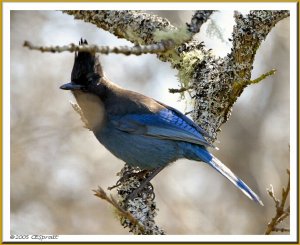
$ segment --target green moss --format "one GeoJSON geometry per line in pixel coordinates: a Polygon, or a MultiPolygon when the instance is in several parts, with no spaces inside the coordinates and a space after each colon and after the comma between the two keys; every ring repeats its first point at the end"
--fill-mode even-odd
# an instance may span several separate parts
{"type": "Polygon", "coordinates": [[[232,88],[231,97],[232,99],[236,99],[236,98],[241,92],[245,86],[245,84],[244,84],[239,81],[234,81],[233,84],[232,88]]]}
{"type": "Polygon", "coordinates": [[[173,30],[165,31],[159,30],[155,31],[153,35],[154,37],[154,41],[158,42],[164,40],[169,40],[169,39],[173,40],[176,44],[180,44],[189,40],[190,40],[192,36],[190,32],[188,31],[186,27],[180,27],[180,28],[173,30]]]}
{"type": "Polygon", "coordinates": [[[202,52],[198,50],[195,49],[195,50],[187,52],[187,53],[183,52],[180,58],[181,58],[180,67],[178,75],[180,81],[182,85],[182,87],[187,87],[190,85],[190,81],[192,78],[195,71],[195,67],[203,58],[204,57],[202,52]]]}
{"type": "Polygon", "coordinates": [[[128,39],[128,40],[132,41],[137,44],[144,44],[145,42],[139,35],[139,34],[130,27],[127,27],[125,32],[128,39]]]}

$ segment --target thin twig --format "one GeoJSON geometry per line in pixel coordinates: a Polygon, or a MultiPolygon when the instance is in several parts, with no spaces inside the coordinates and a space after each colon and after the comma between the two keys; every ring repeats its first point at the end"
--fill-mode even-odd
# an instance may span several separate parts
{"type": "Polygon", "coordinates": [[[190,111],[184,113],[185,115],[189,115],[190,114],[193,112],[194,112],[194,110],[190,110],[190,111]]]}
{"type": "Polygon", "coordinates": [[[274,228],[273,231],[276,232],[290,232],[290,229],[286,228],[274,228]]]}
{"type": "Polygon", "coordinates": [[[277,231],[284,232],[289,231],[289,229],[283,228],[277,228],[276,226],[289,216],[289,206],[285,211],[284,209],[286,202],[290,189],[290,172],[288,169],[287,172],[289,176],[288,182],[286,188],[282,188],[282,196],[281,201],[276,198],[273,188],[272,184],[268,190],[267,188],[268,193],[271,197],[275,203],[276,210],[276,214],[268,224],[265,234],[268,235],[273,231],[277,231]]]}
{"type": "Polygon", "coordinates": [[[169,88],[169,93],[181,93],[187,91],[193,87],[188,86],[190,87],[183,87],[179,89],[173,88],[169,88]]]}
{"type": "Polygon", "coordinates": [[[138,226],[141,232],[144,233],[144,226],[129,212],[124,210],[123,208],[119,206],[117,202],[112,196],[108,197],[108,196],[104,190],[103,190],[99,185],[97,190],[92,190],[96,193],[94,195],[106,201],[116,208],[118,212],[119,215],[122,216],[127,219],[131,221],[130,222],[136,226],[138,226]]]}
{"type": "Polygon", "coordinates": [[[267,77],[275,74],[276,70],[277,69],[273,69],[268,72],[263,74],[257,78],[253,80],[250,81],[250,84],[253,84],[258,83],[263,80],[267,78],[267,77]]]}
{"type": "Polygon", "coordinates": [[[44,52],[59,53],[69,51],[69,52],[82,51],[95,53],[108,54],[113,53],[117,54],[132,55],[140,55],[149,53],[152,54],[158,53],[162,53],[173,48],[175,44],[172,40],[163,40],[160,42],[155,44],[147,45],[138,45],[131,47],[127,46],[113,47],[108,46],[88,45],[76,45],[72,43],[68,45],[60,46],[41,46],[35,45],[28,41],[24,42],[23,46],[28,48],[31,50],[38,50],[44,52]]]}

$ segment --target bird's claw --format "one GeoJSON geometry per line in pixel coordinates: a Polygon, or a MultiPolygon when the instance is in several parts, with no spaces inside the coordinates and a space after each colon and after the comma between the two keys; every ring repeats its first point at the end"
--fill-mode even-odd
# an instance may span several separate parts
{"type": "Polygon", "coordinates": [[[149,172],[148,170],[144,170],[137,172],[132,172],[132,170],[129,170],[124,172],[122,177],[118,180],[116,184],[110,187],[108,187],[108,190],[111,190],[115,188],[120,186],[123,183],[128,180],[132,177],[142,178],[143,177],[149,172]]]}

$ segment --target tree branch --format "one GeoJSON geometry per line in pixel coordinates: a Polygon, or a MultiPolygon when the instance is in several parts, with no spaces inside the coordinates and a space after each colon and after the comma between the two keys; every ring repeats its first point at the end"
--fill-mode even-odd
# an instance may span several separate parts
{"type": "Polygon", "coordinates": [[[199,32],[201,27],[209,18],[214,11],[210,10],[204,11],[206,10],[202,11],[197,10],[194,15],[193,15],[191,19],[191,23],[189,24],[187,24],[188,30],[190,32],[194,34],[198,33],[199,32]]]}
{"type": "Polygon", "coordinates": [[[254,84],[258,83],[263,80],[267,78],[267,77],[275,74],[276,70],[274,69],[272,69],[272,70],[268,72],[263,74],[257,78],[253,80],[249,81],[249,84],[254,84]]]}
{"type": "Polygon", "coordinates": [[[286,188],[282,188],[282,196],[281,201],[276,198],[272,184],[270,187],[267,191],[270,196],[273,200],[275,204],[276,212],[275,216],[272,219],[268,224],[265,234],[268,235],[273,231],[278,232],[278,231],[282,232],[286,232],[290,230],[286,228],[278,228],[277,225],[279,224],[286,218],[290,215],[290,209],[289,207],[285,209],[285,206],[287,198],[289,194],[290,188],[290,173],[288,169],[287,171],[289,177],[288,181],[287,186],[286,188]]]}
{"type": "Polygon", "coordinates": [[[68,51],[69,52],[82,51],[96,53],[106,54],[106,55],[111,53],[129,55],[140,55],[150,53],[152,54],[157,53],[162,53],[174,47],[174,42],[171,40],[164,40],[156,44],[142,46],[138,45],[131,47],[126,46],[114,47],[107,46],[89,45],[85,44],[81,45],[76,45],[72,43],[68,45],[60,46],[39,46],[35,45],[28,41],[24,42],[23,46],[28,48],[31,50],[38,50],[42,52],[60,53],[68,51]]]}
{"type": "Polygon", "coordinates": [[[182,93],[189,90],[190,89],[192,88],[190,87],[183,87],[178,89],[174,88],[169,88],[169,92],[172,93],[182,93]]]}
{"type": "Polygon", "coordinates": [[[133,219],[124,215],[120,216],[120,220],[121,224],[124,228],[129,228],[129,231],[137,235],[143,234],[146,235],[163,235],[165,234],[164,230],[157,226],[154,220],[157,214],[157,206],[156,206],[154,189],[150,181],[137,196],[132,200],[128,198],[133,191],[140,186],[140,185],[148,176],[151,172],[146,171],[146,173],[140,174],[141,170],[138,168],[133,168],[126,164],[118,174],[117,174],[120,178],[116,185],[108,188],[110,190],[116,187],[118,195],[118,200],[117,205],[123,210],[127,213],[129,212],[133,219]]]}
{"type": "Polygon", "coordinates": [[[259,46],[275,24],[282,19],[289,16],[289,11],[251,11],[248,15],[244,17],[236,11],[235,14],[236,25],[234,27],[232,36],[233,42],[233,47],[230,54],[223,58],[214,58],[210,55],[206,55],[198,59],[193,66],[192,78],[190,78],[190,84],[195,88],[195,111],[193,115],[194,120],[207,130],[212,137],[216,138],[216,133],[219,127],[228,120],[234,103],[248,85],[251,77],[251,73],[256,52],[259,46]]]}
{"type": "Polygon", "coordinates": [[[75,19],[80,19],[86,22],[91,23],[104,30],[108,31],[114,35],[119,38],[123,38],[136,44],[144,45],[147,44],[153,44],[155,41],[155,33],[158,31],[171,31],[177,29],[173,26],[172,26],[168,20],[157,16],[139,11],[125,10],[120,11],[106,10],[97,10],[93,11],[77,10],[66,10],[61,12],[71,15],[73,15],[75,19]]]}

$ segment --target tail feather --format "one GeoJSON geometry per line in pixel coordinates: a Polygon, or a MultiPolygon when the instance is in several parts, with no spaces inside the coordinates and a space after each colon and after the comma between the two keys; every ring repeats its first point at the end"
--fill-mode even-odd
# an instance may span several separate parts
{"type": "Polygon", "coordinates": [[[228,179],[238,188],[247,196],[252,200],[258,203],[263,206],[264,206],[263,202],[260,200],[259,196],[252,191],[244,182],[240,179],[227,167],[218,159],[212,155],[212,159],[207,163],[209,164],[216,170],[228,179]]]}

